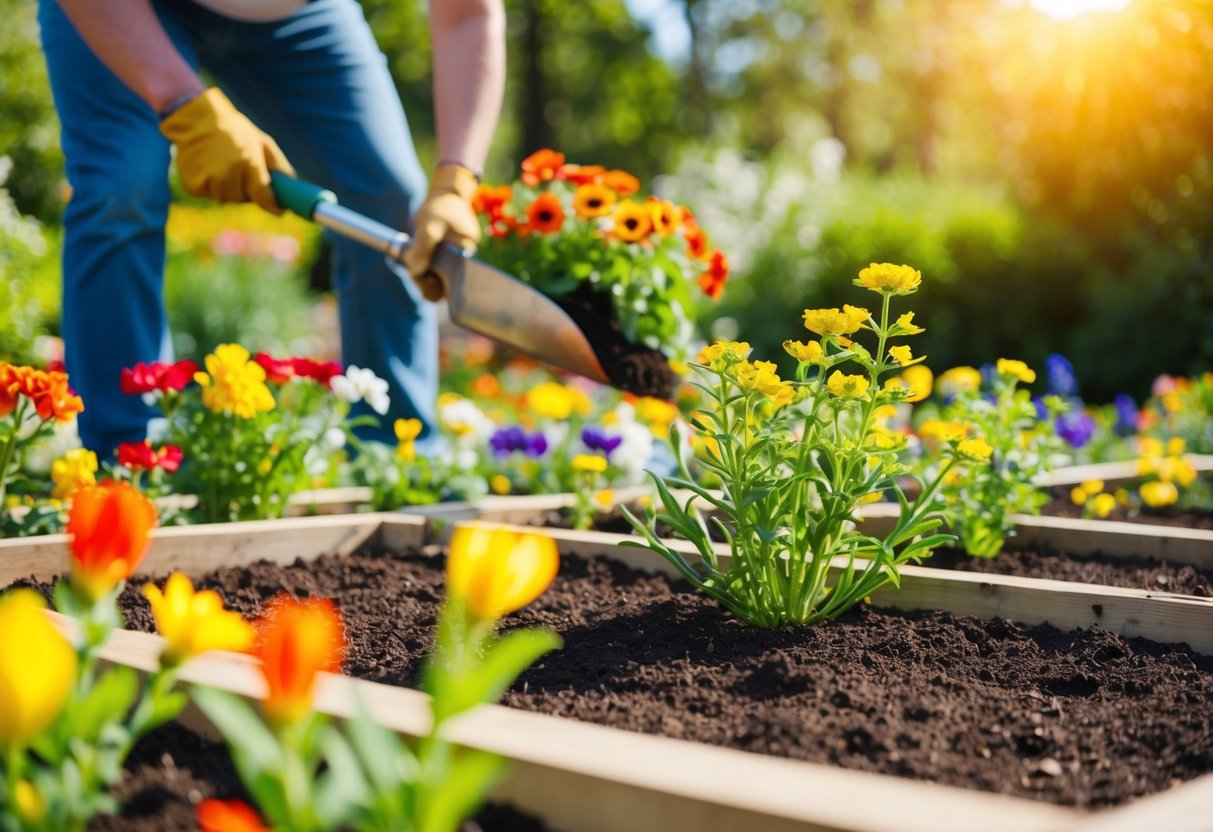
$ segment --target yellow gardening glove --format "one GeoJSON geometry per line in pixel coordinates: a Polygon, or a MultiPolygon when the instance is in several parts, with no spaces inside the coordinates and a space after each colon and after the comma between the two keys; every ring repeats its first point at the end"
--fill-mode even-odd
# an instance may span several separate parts
{"type": "Polygon", "coordinates": [[[471,200],[478,183],[475,174],[459,164],[442,164],[435,171],[427,197],[415,215],[413,223],[414,230],[412,247],[404,254],[404,264],[414,279],[418,278],[428,270],[437,245],[444,241],[462,249],[473,249],[480,240],[481,230],[479,221],[471,207],[471,200]]]}
{"type": "Polygon", "coordinates": [[[294,170],[276,143],[237,110],[220,89],[210,88],[161,120],[160,131],[177,146],[177,164],[184,188],[190,195],[208,197],[220,202],[252,202],[275,214],[283,213],[273,194],[269,172],[272,168],[293,175],[294,170]]]}

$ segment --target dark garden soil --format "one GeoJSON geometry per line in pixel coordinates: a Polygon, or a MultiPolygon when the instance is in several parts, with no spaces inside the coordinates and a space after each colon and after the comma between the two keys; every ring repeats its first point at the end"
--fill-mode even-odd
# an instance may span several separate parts
{"type": "MultiPolygon", "coordinates": [[[[194,814],[196,805],[207,797],[248,799],[225,748],[220,743],[211,742],[176,724],[171,724],[150,734],[137,744],[126,762],[126,775],[113,794],[124,804],[120,814],[98,816],[89,825],[89,832],[184,832],[197,829],[194,814]]],[[[505,806],[489,805],[461,828],[460,832],[542,832],[546,827],[536,819],[505,806]]]]}
{"type": "MultiPolygon", "coordinates": [[[[1131,513],[1119,508],[1104,520],[1205,530],[1213,530],[1213,512],[1193,510],[1189,511],[1180,511],[1168,509],[1150,509],[1141,513],[1131,513]]],[[[1067,494],[1060,494],[1043,507],[1042,514],[1050,516],[1079,518],[1083,516],[1082,508],[1074,504],[1067,494]]]]}
{"type": "MultiPolygon", "coordinates": [[[[1213,569],[1144,558],[1111,557],[1097,553],[1078,555],[1041,551],[1008,549],[991,559],[972,557],[963,551],[939,550],[922,564],[926,567],[1077,582],[1136,589],[1144,589],[1207,597],[1213,596],[1213,569]]],[[[635,531],[617,508],[594,517],[594,529],[602,532],[632,535],[635,531]]],[[[558,528],[572,528],[572,521],[565,510],[546,512],[541,525],[558,528]]],[[[673,529],[659,523],[658,532],[663,536],[674,536],[673,529]]],[[[714,541],[723,539],[714,525],[709,523],[709,532],[714,541]]],[[[641,517],[642,511],[634,507],[634,513],[641,517]]]]}
{"type": "Polygon", "coordinates": [[[668,400],[672,399],[676,377],[669,364],[668,358],[659,351],[629,341],[622,333],[609,295],[582,282],[573,292],[554,299],[573,319],[583,332],[599,359],[613,387],[638,395],[655,397],[668,400]]]}
{"type": "MultiPolygon", "coordinates": [[[[1098,628],[1070,632],[936,612],[900,613],[861,605],[838,620],[807,628],[767,631],[744,626],[676,580],[640,572],[605,559],[566,559],[552,588],[533,605],[508,619],[507,626],[549,626],[562,634],[565,646],[525,673],[503,701],[509,706],[750,751],[1081,806],[1113,805],[1213,771],[1213,660],[1179,646],[1122,638],[1098,628]]],[[[443,559],[405,551],[216,570],[200,582],[221,592],[228,604],[252,617],[278,591],[334,597],[347,619],[350,645],[345,671],[354,676],[400,685],[416,685],[423,656],[430,647],[443,583],[443,559]]],[[[122,599],[131,627],[152,629],[147,606],[132,584],[122,599]]]]}

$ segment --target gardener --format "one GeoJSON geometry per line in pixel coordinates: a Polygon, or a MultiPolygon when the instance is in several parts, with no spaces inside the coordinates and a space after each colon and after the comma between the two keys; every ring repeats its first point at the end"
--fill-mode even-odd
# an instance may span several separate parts
{"type": "MultiPolygon", "coordinates": [[[[40,0],[40,24],[73,195],[65,213],[63,327],[67,369],[86,406],[79,423],[84,444],[108,456],[121,441],[142,439],[153,412],[140,398],[120,394],[120,369],[171,357],[163,295],[170,143],[175,146],[181,182],[189,193],[226,202],[252,202],[278,214],[268,170],[295,171],[334,190],[343,204],[394,227],[414,226],[418,240],[406,263],[412,272],[425,267],[440,239],[466,248],[479,240],[479,226],[469,204],[499,113],[504,81],[504,13],[500,0],[430,0],[439,165],[427,191],[397,92],[358,3],[344,0],[40,0]],[[197,73],[204,68],[223,88],[207,88],[197,73]]],[[[404,273],[372,250],[334,238],[334,283],[340,299],[343,361],[372,370],[389,381],[392,404],[381,436],[388,438],[395,418],[419,416],[426,427],[421,443],[435,439],[437,329],[435,312],[404,273]]]]}

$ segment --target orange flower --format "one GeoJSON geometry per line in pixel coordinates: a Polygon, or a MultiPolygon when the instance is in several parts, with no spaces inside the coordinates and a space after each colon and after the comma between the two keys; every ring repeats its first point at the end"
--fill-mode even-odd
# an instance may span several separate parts
{"type": "Polygon", "coordinates": [[[548,149],[540,149],[522,161],[522,182],[531,187],[536,187],[542,183],[555,179],[562,169],[565,159],[564,154],[548,149]]]}
{"type": "Polygon", "coordinates": [[[0,418],[6,417],[15,409],[19,396],[19,384],[14,366],[9,364],[0,364],[0,418]]]}
{"type": "Polygon", "coordinates": [[[602,174],[601,183],[615,191],[618,195],[626,197],[639,191],[640,185],[639,180],[633,175],[621,170],[610,170],[602,174]]]}
{"type": "Polygon", "coordinates": [[[631,200],[622,200],[615,209],[613,216],[614,222],[614,227],[611,233],[617,238],[626,242],[637,242],[645,239],[653,228],[649,212],[641,205],[631,200]]]}
{"type": "Polygon", "coordinates": [[[492,217],[489,224],[489,233],[491,237],[498,238],[502,238],[519,229],[519,223],[513,217],[503,215],[492,217]]]}
{"type": "Polygon", "coordinates": [[[665,235],[669,234],[676,230],[680,221],[680,213],[678,209],[673,203],[653,197],[649,197],[645,204],[650,213],[651,222],[655,233],[665,235]]]}
{"type": "Polygon", "coordinates": [[[616,203],[617,197],[614,191],[602,185],[596,184],[585,184],[578,187],[573,198],[573,205],[578,219],[587,220],[609,214],[616,203]]]}
{"type": "Polygon", "coordinates": [[[503,207],[512,199],[513,190],[509,184],[495,186],[480,184],[474,193],[471,202],[473,210],[478,213],[487,214],[492,218],[502,217],[503,207]]]}
{"type": "Polygon", "coordinates": [[[204,800],[197,806],[195,817],[202,832],[270,832],[255,809],[241,800],[220,800],[211,798],[204,800]]]}
{"type": "Polygon", "coordinates": [[[598,183],[605,172],[605,168],[598,165],[585,166],[573,164],[566,164],[559,170],[559,177],[564,180],[576,185],[582,185],[594,183],[598,183]]]}
{"type": "Polygon", "coordinates": [[[84,409],[82,401],[69,387],[67,375],[60,371],[43,371],[26,366],[0,365],[0,416],[6,415],[14,409],[19,395],[24,395],[32,402],[40,418],[44,420],[69,421],[84,409]]]}
{"type": "Polygon", "coordinates": [[[721,251],[717,250],[712,253],[708,268],[699,277],[699,284],[704,293],[715,301],[723,294],[729,274],[729,266],[725,256],[721,251]]]}
{"type": "Polygon", "coordinates": [[[491,373],[484,373],[474,379],[471,385],[471,392],[478,397],[488,399],[492,399],[496,398],[502,394],[502,388],[500,383],[495,375],[491,373]]]}
{"type": "Polygon", "coordinates": [[[530,227],[535,231],[542,233],[554,233],[560,231],[565,218],[563,207],[558,197],[549,192],[540,193],[527,209],[527,213],[530,227]]]}
{"type": "Polygon", "coordinates": [[[156,525],[156,511],[150,500],[128,483],[110,481],[81,489],[74,493],[67,528],[72,559],[72,583],[94,602],[133,573],[147,550],[151,529],[156,525]]]}
{"type": "Polygon", "coordinates": [[[282,724],[297,722],[310,711],[317,672],[339,672],[344,656],[344,625],[340,614],[329,599],[295,599],[282,593],[270,603],[260,624],[254,655],[261,660],[261,669],[267,685],[264,709],[270,721],[282,724]]]}
{"type": "Polygon", "coordinates": [[[687,244],[687,254],[694,259],[707,260],[711,255],[707,233],[692,220],[689,224],[684,217],[684,234],[687,244]]]}

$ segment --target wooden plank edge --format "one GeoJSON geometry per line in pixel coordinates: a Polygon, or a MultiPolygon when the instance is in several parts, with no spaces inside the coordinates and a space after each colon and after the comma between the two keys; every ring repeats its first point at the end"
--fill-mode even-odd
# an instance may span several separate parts
{"type": "MultiPolygon", "coordinates": [[[[1077,485],[1084,481],[1096,479],[1111,483],[1138,478],[1140,459],[1127,460],[1063,467],[1039,475],[1032,480],[1034,484],[1044,487],[1052,487],[1077,485]]],[[[1199,472],[1213,471],[1213,455],[1191,454],[1183,454],[1184,458],[1199,472]]]]}
{"type": "MultiPolygon", "coordinates": [[[[851,832],[968,832],[972,829],[1042,831],[1066,828],[1085,816],[1077,810],[1012,797],[750,753],[622,730],[489,704],[451,723],[447,736],[459,744],[496,753],[513,762],[515,771],[497,795],[561,828],[600,832],[623,829],[734,832],[745,830],[847,830],[851,832]]],[[[408,736],[418,736],[429,728],[428,698],[421,692],[324,673],[317,687],[316,709],[339,718],[353,716],[360,698],[377,722],[408,736]]],[[[263,684],[250,657],[218,652],[201,656],[183,669],[182,678],[186,683],[206,684],[253,700],[263,694],[263,684]]],[[[121,630],[103,649],[103,659],[147,672],[154,668],[164,641],[155,635],[121,630]]],[[[69,631],[79,628],[76,621],[50,612],[57,624],[69,631]]]]}

